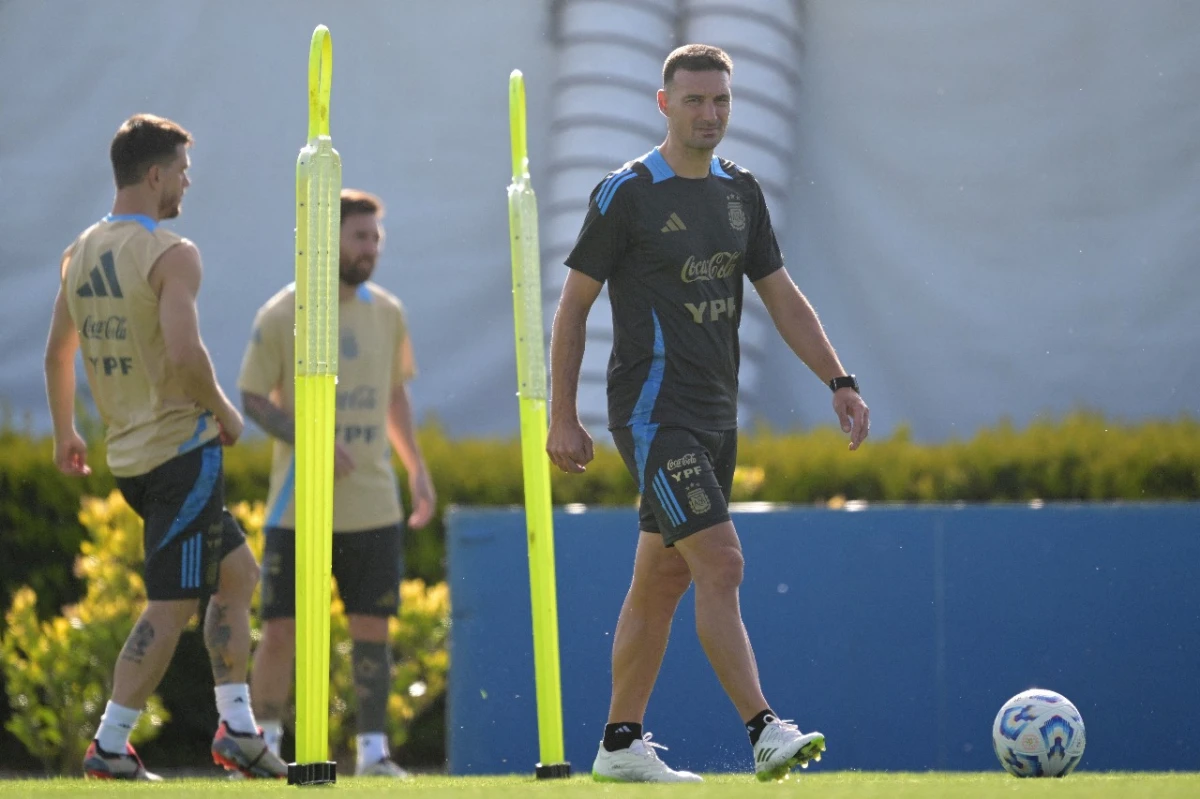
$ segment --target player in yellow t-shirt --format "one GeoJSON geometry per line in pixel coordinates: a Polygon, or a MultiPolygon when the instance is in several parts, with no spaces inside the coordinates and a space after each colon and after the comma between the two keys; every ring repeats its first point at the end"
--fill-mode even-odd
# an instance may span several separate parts
{"type": "Polygon", "coordinates": [[[163,677],[185,624],[205,601],[204,634],[212,665],[220,724],[212,745],[214,761],[253,777],[285,777],[286,765],[269,750],[253,716],[246,678],[250,644],[249,605],[260,571],[237,523],[224,507],[222,445],[232,445],[243,431],[242,417],[220,388],[199,332],[196,303],[202,272],[197,246],[160,226],[160,221],[178,216],[188,180],[190,134],[171,120],[144,114],[129,118],[114,135],[110,152],[117,191],[111,214],[82,233],[64,253],[45,360],[47,393],[54,426],[56,466],[68,475],[88,475],[86,444],[74,428],[75,356],[81,349],[88,383],[106,430],[108,466],[128,504],[144,519],[145,581],[148,603],[126,641],[115,669],[112,694],[83,764],[86,776],[105,779],[154,780],[128,742],[144,704],[163,677]]]}
{"type": "MultiPolygon", "coordinates": [[[[393,447],[407,470],[413,508],[407,525],[421,529],[432,517],[436,497],[416,438],[406,382],[417,373],[402,306],[394,296],[370,282],[383,241],[381,200],[365,192],[347,189],[341,193],[339,332],[340,338],[336,431],[332,569],[349,619],[357,706],[357,775],[406,776],[387,751],[386,712],[391,682],[387,619],[397,610],[402,567],[402,509],[391,458],[393,447]]],[[[294,397],[294,283],[280,291],[258,310],[238,381],[246,414],[275,439],[268,500],[261,609],[263,637],[254,657],[251,682],[256,711],[269,744],[277,754],[289,695],[295,644],[294,397]]]]}

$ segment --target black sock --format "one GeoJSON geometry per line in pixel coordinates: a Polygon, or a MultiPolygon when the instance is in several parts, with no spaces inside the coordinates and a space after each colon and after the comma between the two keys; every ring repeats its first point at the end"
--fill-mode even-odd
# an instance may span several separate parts
{"type": "Polygon", "coordinates": [[[756,745],[762,732],[766,726],[768,717],[776,718],[772,710],[768,708],[762,711],[751,719],[746,722],[746,730],[749,736],[751,745],[756,745]]]}
{"type": "Polygon", "coordinates": [[[633,741],[641,739],[642,735],[642,724],[630,722],[619,722],[606,725],[604,733],[603,744],[605,750],[611,752],[629,748],[633,741]]]}

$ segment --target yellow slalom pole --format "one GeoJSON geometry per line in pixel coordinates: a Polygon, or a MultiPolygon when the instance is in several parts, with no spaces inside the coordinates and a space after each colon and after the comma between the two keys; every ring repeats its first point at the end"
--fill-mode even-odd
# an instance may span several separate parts
{"type": "Polygon", "coordinates": [[[564,760],[555,566],[549,461],[544,449],[547,432],[547,395],[540,279],[540,259],[536,197],[530,183],[527,152],[524,77],[519,70],[512,71],[509,82],[510,122],[512,157],[512,183],[507,187],[511,244],[516,352],[533,628],[540,761],[534,770],[538,778],[569,777],[571,765],[564,760]]]}
{"type": "Polygon", "coordinates": [[[333,464],[338,346],[338,269],[340,221],[341,161],[330,139],[329,114],[332,73],[332,40],[327,26],[319,25],[313,33],[309,58],[309,140],[298,156],[296,206],[295,379],[296,634],[296,763],[289,765],[289,784],[316,784],[336,781],[335,764],[328,760],[329,658],[333,488],[333,464]]]}

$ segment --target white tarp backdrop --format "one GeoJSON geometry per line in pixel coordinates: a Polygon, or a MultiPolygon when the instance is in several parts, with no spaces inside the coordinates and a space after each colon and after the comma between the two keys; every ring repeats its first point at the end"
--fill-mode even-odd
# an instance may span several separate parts
{"type": "MultiPolygon", "coordinates": [[[[800,28],[792,162],[782,169],[746,162],[764,178],[787,181],[780,236],[790,270],[817,307],[846,364],[860,376],[878,434],[907,422],[922,440],[964,435],[1007,416],[1018,423],[1084,406],[1126,419],[1200,412],[1200,4],[1181,0],[982,0],[893,4],[863,0],[807,0],[791,8],[800,28]]],[[[528,0],[431,3],[195,0],[191,2],[0,0],[0,119],[0,400],[47,429],[40,367],[59,254],[78,231],[107,212],[113,195],[106,148],[115,129],[130,113],[150,111],[172,117],[196,134],[191,187],[174,229],[198,242],[206,262],[201,324],[223,384],[232,391],[253,312],[292,275],[295,159],[306,132],[306,61],[309,36],[317,23],[329,24],[334,38],[333,138],[344,162],[344,183],[379,193],[388,205],[388,240],[376,277],[407,306],[422,374],[412,388],[419,416],[436,415],[453,434],[512,434],[517,427],[505,194],[509,174],[506,77],[516,67],[527,74],[534,184],[544,196],[552,136],[550,105],[563,50],[557,36],[558,4],[528,0]]],[[[747,408],[778,428],[829,423],[828,394],[772,334],[747,408]]],[[[676,3],[680,31],[692,30],[705,2],[676,3]]],[[[781,5],[743,2],[749,16],[781,5]]]]}

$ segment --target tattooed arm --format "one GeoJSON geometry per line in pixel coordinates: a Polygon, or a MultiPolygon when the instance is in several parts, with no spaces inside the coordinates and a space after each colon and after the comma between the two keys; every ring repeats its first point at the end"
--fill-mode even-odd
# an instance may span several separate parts
{"type": "Polygon", "coordinates": [[[273,402],[269,398],[259,394],[242,391],[242,403],[245,414],[249,417],[267,434],[289,445],[294,444],[294,420],[292,415],[273,402]]]}
{"type": "MultiPolygon", "coordinates": [[[[242,401],[245,414],[253,420],[265,433],[290,446],[294,444],[294,420],[292,415],[263,395],[243,390],[242,401]]],[[[355,469],[355,461],[340,441],[335,444],[334,463],[334,479],[340,479],[355,469]]]]}

